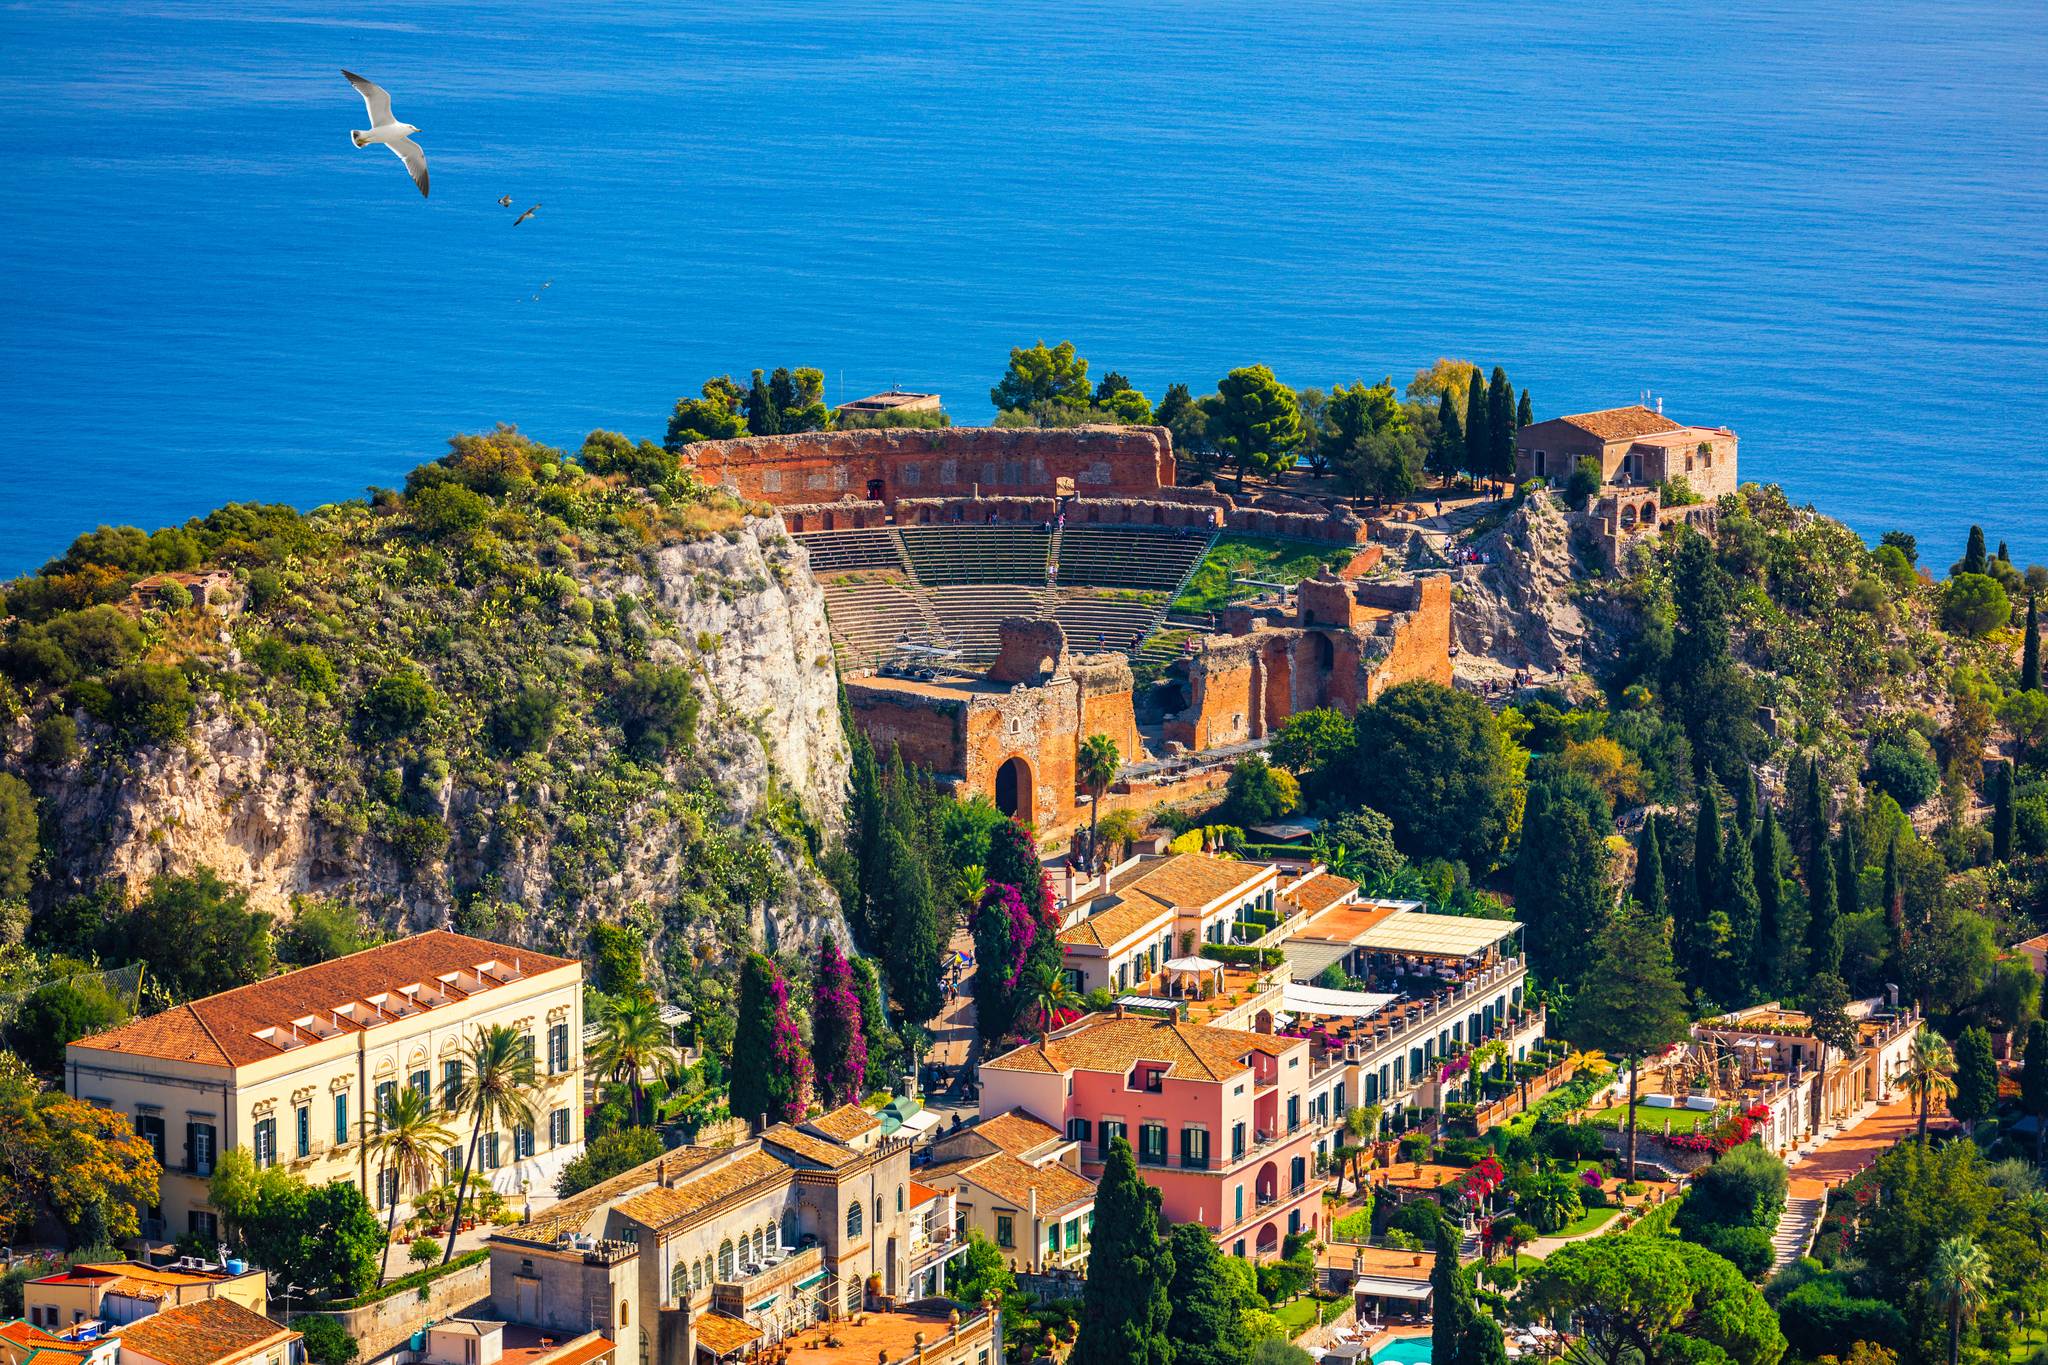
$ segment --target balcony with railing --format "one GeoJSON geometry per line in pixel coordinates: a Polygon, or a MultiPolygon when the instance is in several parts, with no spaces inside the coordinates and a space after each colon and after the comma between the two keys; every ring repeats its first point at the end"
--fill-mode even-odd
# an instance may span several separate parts
{"type": "Polygon", "coordinates": [[[794,1250],[778,1247],[770,1248],[762,1261],[743,1262],[733,1266],[730,1273],[715,1280],[712,1287],[712,1308],[736,1317],[746,1317],[758,1310],[766,1300],[779,1296],[792,1288],[822,1276],[824,1268],[822,1248],[813,1246],[794,1250]]]}

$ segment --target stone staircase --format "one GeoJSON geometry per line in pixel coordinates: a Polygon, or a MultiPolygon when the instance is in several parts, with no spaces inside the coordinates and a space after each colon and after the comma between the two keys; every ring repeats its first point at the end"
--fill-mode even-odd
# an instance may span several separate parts
{"type": "Polygon", "coordinates": [[[1807,1254],[1810,1249],[1825,1207],[1825,1196],[1812,1197],[1789,1197],[1772,1238],[1774,1257],[1771,1274],[1777,1273],[1807,1254]]]}

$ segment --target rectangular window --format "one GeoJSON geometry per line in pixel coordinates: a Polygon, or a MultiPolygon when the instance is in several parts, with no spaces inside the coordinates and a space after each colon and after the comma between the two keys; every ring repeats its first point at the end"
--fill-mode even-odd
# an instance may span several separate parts
{"type": "Polygon", "coordinates": [[[555,1147],[567,1144],[570,1140],[570,1110],[566,1108],[557,1108],[550,1115],[549,1123],[550,1147],[555,1147]]]}
{"type": "Polygon", "coordinates": [[[166,1139],[164,1119],[159,1115],[138,1115],[135,1122],[136,1132],[148,1141],[160,1165],[165,1165],[165,1145],[166,1139]]]}
{"type": "Polygon", "coordinates": [[[1242,1221],[1244,1217],[1244,1186],[1240,1184],[1234,1187],[1234,1221],[1242,1221]]]}
{"type": "Polygon", "coordinates": [[[569,1070],[569,1039],[568,1024],[558,1023],[550,1026],[548,1036],[549,1058],[548,1062],[550,1074],[558,1074],[569,1070]]]}
{"type": "Polygon", "coordinates": [[[1012,1215],[1004,1214],[996,1214],[996,1241],[998,1246],[1004,1248],[1014,1248],[1014,1224],[1012,1215]]]}
{"type": "Polygon", "coordinates": [[[1288,1131],[1293,1131],[1299,1127],[1300,1119],[1300,1102],[1298,1096],[1289,1096],[1286,1107],[1288,1131]]]}
{"type": "Polygon", "coordinates": [[[376,1184],[376,1208],[390,1208],[399,1201],[399,1172],[391,1169],[383,1169],[378,1172],[376,1184]]]}
{"type": "Polygon", "coordinates": [[[218,1224],[217,1215],[210,1211],[192,1210],[189,1215],[189,1230],[194,1239],[209,1247],[213,1246],[218,1240],[218,1224]]]}
{"type": "Polygon", "coordinates": [[[1068,1120],[1066,1137],[1070,1140],[1084,1143],[1089,1140],[1091,1133],[1091,1125],[1089,1119],[1076,1117],[1068,1120]]]}
{"type": "Polygon", "coordinates": [[[213,1171],[216,1150],[214,1125],[206,1123],[189,1123],[186,1132],[186,1162],[188,1174],[209,1178],[213,1171]]]}
{"type": "Polygon", "coordinates": [[[1232,1134],[1232,1158],[1234,1161],[1244,1158],[1247,1140],[1246,1125],[1241,1121],[1233,1125],[1232,1134]]]}
{"type": "Polygon", "coordinates": [[[534,1067],[536,1059],[536,1047],[535,1038],[530,1032],[521,1036],[521,1048],[522,1058],[526,1068],[530,1070],[534,1067]]]}
{"type": "Polygon", "coordinates": [[[376,1085],[374,1093],[374,1113],[370,1117],[377,1132],[381,1133],[385,1127],[385,1114],[389,1103],[396,1090],[395,1082],[383,1081],[376,1085]]]}
{"type": "Polygon", "coordinates": [[[1100,1122],[1098,1147],[1099,1155],[1106,1160],[1115,1140],[1126,1136],[1127,1126],[1120,1120],[1104,1119],[1100,1122]]]}
{"type": "Polygon", "coordinates": [[[496,1170],[500,1167],[498,1135],[495,1131],[483,1135],[480,1145],[480,1163],[485,1170],[496,1170]]]}
{"type": "Polygon", "coordinates": [[[1147,1122],[1141,1125],[1139,1149],[1136,1158],[1141,1164],[1156,1165],[1165,1165],[1167,1160],[1167,1131],[1164,1124],[1156,1122],[1147,1122]]]}
{"type": "Polygon", "coordinates": [[[448,1060],[443,1062],[442,1075],[442,1104],[445,1109],[452,1112],[457,1108],[463,1081],[464,1068],[461,1060],[448,1060]]]}
{"type": "Polygon", "coordinates": [[[295,1110],[295,1155],[299,1158],[305,1158],[311,1154],[311,1110],[309,1105],[300,1105],[295,1110]]]}
{"type": "Polygon", "coordinates": [[[1071,1250],[1076,1249],[1081,1245],[1082,1234],[1080,1221],[1077,1217],[1066,1222],[1066,1247],[1071,1250]]]}
{"type": "Polygon", "coordinates": [[[532,1125],[522,1124],[514,1129],[513,1137],[514,1159],[519,1160],[533,1157],[535,1149],[535,1133],[532,1125]]]}
{"type": "Polygon", "coordinates": [[[1186,1169],[1205,1170],[1209,1168],[1209,1136],[1206,1128],[1195,1126],[1183,1127],[1181,1141],[1181,1166],[1186,1169]]]}
{"type": "Polygon", "coordinates": [[[422,1069],[412,1073],[408,1080],[408,1087],[416,1091],[431,1104],[433,1092],[430,1070],[422,1069]]]}
{"type": "Polygon", "coordinates": [[[258,1168],[264,1168],[275,1164],[277,1158],[276,1147],[276,1118],[265,1118],[255,1123],[253,1137],[254,1160],[258,1168]]]}
{"type": "Polygon", "coordinates": [[[1060,1226],[1056,1221],[1046,1229],[1046,1251],[1048,1256],[1056,1257],[1060,1251],[1061,1243],[1061,1231],[1060,1226]]]}
{"type": "Polygon", "coordinates": [[[337,1147],[345,1145],[350,1141],[349,1096],[345,1090],[334,1095],[334,1142],[337,1147]]]}

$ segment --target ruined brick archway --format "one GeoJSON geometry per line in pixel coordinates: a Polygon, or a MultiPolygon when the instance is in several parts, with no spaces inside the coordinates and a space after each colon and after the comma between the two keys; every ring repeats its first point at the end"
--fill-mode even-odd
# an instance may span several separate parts
{"type": "Polygon", "coordinates": [[[1034,821],[1034,777],[1028,762],[1022,756],[1013,756],[1002,762],[996,773],[994,798],[996,806],[1005,815],[1019,817],[1028,822],[1034,821]]]}

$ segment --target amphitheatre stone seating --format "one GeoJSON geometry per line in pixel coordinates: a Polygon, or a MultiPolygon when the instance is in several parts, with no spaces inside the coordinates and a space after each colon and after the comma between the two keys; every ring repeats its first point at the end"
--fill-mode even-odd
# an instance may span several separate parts
{"type": "Polygon", "coordinates": [[[1070,525],[1062,534],[1059,552],[1059,581],[1062,586],[1101,586],[1175,592],[1209,549],[1213,536],[1206,534],[1181,534],[1137,529],[1070,525]]]}
{"type": "Polygon", "coordinates": [[[800,533],[792,537],[806,548],[814,575],[822,580],[834,573],[848,570],[881,569],[901,571],[905,568],[894,533],[887,529],[856,530],[800,533]]]}
{"type": "Polygon", "coordinates": [[[1027,584],[1035,591],[1043,588],[1051,536],[1040,527],[954,525],[901,528],[898,532],[917,578],[928,587],[956,584],[1027,584]]]}
{"type": "Polygon", "coordinates": [[[869,666],[877,663],[899,642],[939,646],[945,643],[935,632],[922,604],[903,580],[872,572],[865,574],[843,574],[819,579],[831,628],[844,664],[869,666]]]}
{"type": "Polygon", "coordinates": [[[946,643],[961,651],[962,662],[985,666],[1000,653],[999,622],[1010,617],[1043,615],[1043,584],[978,584],[953,584],[927,588],[927,600],[946,637],[946,643]]]}
{"type": "Polygon", "coordinates": [[[1071,648],[1078,652],[1089,653],[1109,650],[1131,654],[1156,625],[1168,602],[1163,592],[1130,597],[1107,597],[1062,587],[1052,613],[1065,632],[1071,648]]]}

